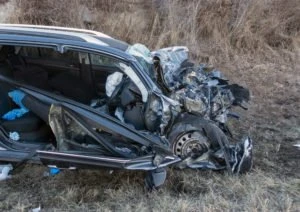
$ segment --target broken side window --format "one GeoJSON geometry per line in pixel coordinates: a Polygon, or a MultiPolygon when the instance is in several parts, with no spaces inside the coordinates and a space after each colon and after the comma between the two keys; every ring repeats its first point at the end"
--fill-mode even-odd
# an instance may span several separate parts
{"type": "Polygon", "coordinates": [[[102,55],[92,54],[90,54],[91,62],[93,66],[103,66],[116,67],[117,63],[118,65],[118,60],[117,60],[113,58],[102,55]]]}

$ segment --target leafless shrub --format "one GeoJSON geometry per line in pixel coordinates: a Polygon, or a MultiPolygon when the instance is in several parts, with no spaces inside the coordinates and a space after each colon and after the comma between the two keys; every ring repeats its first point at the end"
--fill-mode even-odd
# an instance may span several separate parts
{"type": "Polygon", "coordinates": [[[14,22],[36,24],[67,26],[86,28],[98,30],[131,43],[138,42],[144,43],[151,48],[157,48],[169,45],[189,45],[194,58],[214,64],[226,61],[231,61],[239,55],[245,54],[249,57],[255,57],[261,60],[272,59],[276,56],[289,56],[289,52],[294,51],[298,44],[295,40],[299,38],[300,24],[300,5],[298,0],[276,0],[272,1],[266,0],[192,0],[188,1],[180,0],[151,1],[141,0],[125,0],[121,1],[113,0],[72,0],[68,1],[62,0],[16,0],[19,11],[12,20],[14,22]]]}

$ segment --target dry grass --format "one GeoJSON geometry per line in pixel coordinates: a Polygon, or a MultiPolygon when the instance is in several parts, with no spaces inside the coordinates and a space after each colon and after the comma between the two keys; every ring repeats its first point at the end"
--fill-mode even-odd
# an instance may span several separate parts
{"type": "MultiPolygon", "coordinates": [[[[238,177],[216,172],[188,170],[182,171],[170,170],[167,182],[161,191],[150,193],[144,192],[142,173],[116,171],[110,175],[106,170],[94,171],[81,170],[77,172],[66,171],[54,177],[43,178],[44,167],[29,166],[23,171],[14,175],[13,179],[0,184],[0,211],[24,211],[41,205],[44,211],[241,211],[299,211],[300,205],[300,162],[299,152],[291,146],[300,140],[300,62],[300,4],[298,0],[169,0],[162,1],[130,0],[119,1],[115,0],[69,0],[11,0],[10,5],[3,5],[2,8],[14,8],[13,13],[0,17],[7,22],[69,26],[94,29],[131,43],[141,42],[153,49],[173,45],[187,45],[190,49],[193,59],[215,66],[224,71],[228,78],[247,86],[251,89],[253,99],[251,107],[240,123],[231,123],[234,128],[251,134],[255,142],[255,153],[254,170],[249,174],[238,177]]],[[[1,8],[0,13],[6,13],[1,8]]]]}

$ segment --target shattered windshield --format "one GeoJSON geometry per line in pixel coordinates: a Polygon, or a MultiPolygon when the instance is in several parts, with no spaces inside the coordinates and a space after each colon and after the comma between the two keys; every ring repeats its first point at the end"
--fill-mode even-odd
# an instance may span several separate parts
{"type": "Polygon", "coordinates": [[[138,62],[142,67],[144,71],[150,75],[152,74],[153,70],[153,61],[152,57],[151,52],[145,45],[137,43],[131,46],[127,49],[127,53],[128,53],[136,58],[138,62]]]}
{"type": "Polygon", "coordinates": [[[179,69],[181,65],[184,61],[188,60],[188,48],[184,46],[177,46],[160,49],[156,51],[151,52],[145,45],[137,43],[129,47],[127,50],[128,53],[136,58],[138,62],[143,68],[143,70],[147,73],[153,78],[153,69],[154,71],[153,57],[158,57],[161,62],[162,67],[165,75],[164,77],[167,77],[173,74],[173,72],[179,69]]]}

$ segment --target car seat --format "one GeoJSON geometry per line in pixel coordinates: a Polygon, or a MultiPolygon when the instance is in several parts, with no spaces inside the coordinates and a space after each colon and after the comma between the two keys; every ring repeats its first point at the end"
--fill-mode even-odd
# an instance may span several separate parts
{"type": "Polygon", "coordinates": [[[47,141],[49,136],[51,133],[50,127],[46,125],[41,119],[31,112],[29,112],[20,117],[13,120],[6,120],[2,119],[0,120],[0,124],[2,127],[7,133],[12,132],[16,132],[20,135],[20,139],[26,141],[47,141]]]}
{"type": "Polygon", "coordinates": [[[48,73],[42,68],[38,66],[26,66],[21,69],[17,70],[14,70],[13,75],[15,80],[21,82],[23,82],[29,85],[42,89],[46,90],[50,90],[50,88],[48,84],[48,73]]]}
{"type": "Polygon", "coordinates": [[[49,86],[54,90],[59,92],[64,96],[79,102],[86,104],[90,104],[95,92],[94,91],[91,84],[90,86],[78,77],[68,72],[64,72],[55,76],[50,80],[49,81],[49,86]]]}
{"type": "Polygon", "coordinates": [[[47,90],[49,89],[48,82],[48,74],[46,70],[39,66],[26,64],[25,60],[20,55],[16,54],[15,53],[15,47],[13,46],[3,46],[0,51],[0,74],[4,76],[12,78],[20,82],[24,82],[35,87],[47,90]]]}
{"type": "MultiPolygon", "coordinates": [[[[39,141],[39,142],[48,141],[50,136],[52,135],[50,127],[47,125],[47,121],[49,106],[47,105],[41,104],[34,98],[28,95],[24,95],[26,96],[21,100],[23,105],[30,111],[26,113],[20,117],[16,117],[12,120],[5,120],[1,114],[0,125],[8,134],[12,132],[16,132],[20,135],[20,140],[32,142],[39,141]]],[[[16,108],[15,104],[14,106],[10,108],[7,112],[11,110],[16,108]]]]}

